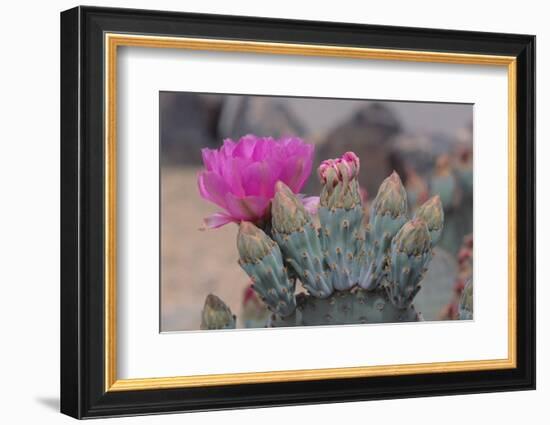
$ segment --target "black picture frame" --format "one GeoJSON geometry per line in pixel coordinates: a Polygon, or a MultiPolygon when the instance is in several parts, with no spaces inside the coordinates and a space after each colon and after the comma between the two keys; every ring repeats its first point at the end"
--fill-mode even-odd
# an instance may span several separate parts
{"type": "Polygon", "coordinates": [[[81,418],[321,403],[535,389],[535,36],[527,35],[459,31],[229,16],[123,9],[78,7],[61,12],[61,412],[76,418],[81,418]],[[517,60],[517,259],[517,367],[512,369],[288,382],[111,392],[105,392],[104,291],[104,144],[104,36],[106,32],[131,33],[288,43],[302,43],[337,46],[514,56],[517,60]]]}

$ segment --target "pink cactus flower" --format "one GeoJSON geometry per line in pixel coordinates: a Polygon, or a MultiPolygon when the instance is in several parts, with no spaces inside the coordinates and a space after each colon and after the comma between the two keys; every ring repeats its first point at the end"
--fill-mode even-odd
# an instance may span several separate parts
{"type": "MultiPolygon", "coordinates": [[[[276,140],[270,137],[260,137],[248,135],[236,142],[227,138],[220,149],[202,149],[202,155],[205,168],[198,173],[198,184],[200,195],[205,199],[221,207],[224,211],[212,215],[204,219],[207,228],[216,228],[231,222],[249,221],[258,223],[269,217],[271,201],[275,192],[275,183],[280,180],[290,187],[294,193],[298,193],[310,175],[312,167],[314,146],[303,142],[299,137],[286,137],[276,140]]],[[[304,202],[314,206],[315,201],[304,197],[304,202]]]]}

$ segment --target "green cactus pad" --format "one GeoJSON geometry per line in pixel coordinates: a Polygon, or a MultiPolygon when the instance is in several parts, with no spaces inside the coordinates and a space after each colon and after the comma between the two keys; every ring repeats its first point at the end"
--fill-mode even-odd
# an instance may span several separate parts
{"type": "Polygon", "coordinates": [[[294,296],[295,284],[288,277],[285,271],[280,250],[278,246],[274,246],[268,255],[254,263],[240,262],[241,267],[245,270],[252,280],[254,289],[266,304],[270,310],[274,311],[283,316],[287,316],[293,312],[296,306],[294,296]]]}
{"type": "Polygon", "coordinates": [[[351,209],[339,208],[330,209],[325,207],[319,208],[319,215],[321,226],[320,232],[326,264],[329,270],[332,285],[334,289],[342,291],[352,288],[357,282],[357,273],[355,272],[359,267],[359,254],[364,242],[363,210],[360,204],[351,209]]]}
{"type": "Polygon", "coordinates": [[[284,255],[285,260],[293,269],[305,288],[313,295],[319,298],[327,298],[333,291],[329,274],[325,267],[324,255],[322,249],[317,229],[311,221],[301,229],[286,235],[273,230],[273,235],[276,241],[279,245],[284,255]]]}
{"type": "Polygon", "coordinates": [[[282,316],[290,315],[296,307],[294,295],[295,283],[288,275],[284,266],[281,251],[278,245],[261,230],[251,223],[243,222],[240,227],[237,242],[240,256],[239,263],[250,277],[253,283],[253,288],[266,304],[270,310],[282,316]]]}
{"type": "Polygon", "coordinates": [[[436,176],[432,177],[430,184],[431,189],[431,193],[439,195],[444,209],[448,211],[455,207],[454,203],[457,183],[455,176],[451,174],[451,175],[436,176]]]}
{"type": "Polygon", "coordinates": [[[364,257],[363,265],[359,271],[358,283],[364,289],[371,290],[379,288],[385,276],[388,263],[388,255],[392,239],[407,220],[407,197],[405,189],[397,173],[393,172],[390,176],[385,179],[381,185],[371,207],[369,222],[366,233],[364,253],[360,254],[364,257]]]}
{"type": "Polygon", "coordinates": [[[336,325],[378,323],[411,322],[422,320],[411,304],[403,309],[396,308],[387,298],[384,290],[370,291],[356,289],[352,291],[335,291],[331,297],[322,300],[305,294],[297,294],[297,310],[290,320],[273,317],[270,324],[274,327],[322,325],[336,325]]]}
{"type": "Polygon", "coordinates": [[[282,182],[278,182],[276,186],[277,192],[272,204],[272,233],[274,239],[280,247],[285,261],[291,267],[306,289],[312,294],[320,298],[327,298],[333,291],[328,272],[325,266],[324,255],[318,231],[314,224],[310,215],[306,212],[297,196],[282,182]]]}
{"type": "Polygon", "coordinates": [[[432,243],[435,245],[439,240],[443,231],[444,213],[441,201],[439,195],[435,195],[419,207],[415,213],[415,218],[419,218],[425,221],[428,227],[432,243]]]}
{"type": "Polygon", "coordinates": [[[407,220],[406,214],[401,214],[394,217],[390,213],[382,214],[371,214],[371,219],[366,232],[364,251],[362,254],[363,261],[358,280],[360,286],[364,289],[372,290],[380,287],[381,283],[385,276],[389,258],[388,255],[391,244],[391,240],[407,220]]]}
{"type": "Polygon", "coordinates": [[[413,219],[405,224],[392,241],[388,274],[385,286],[390,301],[398,308],[405,308],[412,303],[413,299],[420,289],[420,282],[427,270],[428,263],[431,259],[431,238],[426,223],[420,219],[413,219]]]}

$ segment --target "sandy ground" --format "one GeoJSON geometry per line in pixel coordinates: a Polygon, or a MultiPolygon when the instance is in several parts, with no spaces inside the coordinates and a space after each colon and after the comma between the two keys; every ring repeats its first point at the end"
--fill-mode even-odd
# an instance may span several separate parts
{"type": "Polygon", "coordinates": [[[219,229],[207,230],[199,230],[203,224],[202,218],[217,211],[216,207],[200,198],[196,183],[197,168],[181,168],[163,168],[162,172],[161,197],[161,330],[168,331],[198,329],[200,324],[200,315],[205,298],[210,293],[214,293],[223,299],[237,315],[240,313],[242,294],[249,282],[248,276],[241,270],[237,263],[238,257],[236,246],[237,225],[229,224],[219,229]]]}
{"type": "MultiPolygon", "coordinates": [[[[237,226],[231,223],[219,229],[201,230],[202,218],[218,210],[215,206],[200,198],[196,184],[198,168],[188,167],[173,168],[164,166],[162,171],[161,204],[161,330],[166,331],[199,330],[202,306],[207,295],[213,293],[223,299],[238,317],[241,311],[243,292],[249,283],[248,277],[237,264],[238,255],[236,245],[237,226]]],[[[436,320],[438,312],[450,300],[456,268],[455,259],[444,251],[437,249],[420,292],[415,300],[416,309],[422,312],[425,320],[436,320]]]]}

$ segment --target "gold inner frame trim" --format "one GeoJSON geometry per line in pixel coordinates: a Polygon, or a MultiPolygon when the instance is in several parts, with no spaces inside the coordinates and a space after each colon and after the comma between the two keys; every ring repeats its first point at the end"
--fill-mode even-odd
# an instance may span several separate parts
{"type": "Polygon", "coordinates": [[[379,49],[318,45],[170,37],[105,33],[105,131],[105,276],[105,366],[104,373],[105,391],[126,391],[261,383],[401,375],[491,370],[515,368],[517,364],[516,341],[517,322],[516,317],[516,261],[517,245],[516,222],[516,89],[517,81],[515,56],[505,56],[383,49],[379,49]],[[121,46],[198,50],[329,57],[416,62],[502,66],[507,68],[508,80],[508,358],[502,359],[352,367],[263,372],[123,379],[117,379],[116,270],[117,259],[116,226],[116,183],[117,49],[121,46]]]}

